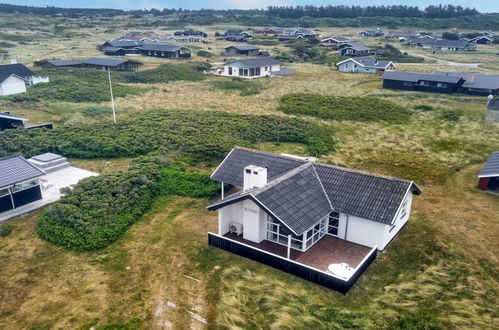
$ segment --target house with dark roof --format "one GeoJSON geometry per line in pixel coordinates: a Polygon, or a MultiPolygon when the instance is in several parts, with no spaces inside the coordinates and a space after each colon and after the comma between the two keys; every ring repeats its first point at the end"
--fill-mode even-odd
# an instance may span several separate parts
{"type": "Polygon", "coordinates": [[[477,44],[485,44],[489,45],[493,43],[494,42],[494,38],[490,36],[485,35],[481,35],[467,40],[469,42],[477,44]]]}
{"type": "Polygon", "coordinates": [[[82,61],[82,67],[95,68],[104,71],[110,70],[113,71],[134,71],[138,70],[138,67],[142,65],[142,62],[134,61],[126,59],[102,58],[93,57],[82,61]]]}
{"type": "Polygon", "coordinates": [[[0,131],[8,129],[24,128],[28,129],[37,128],[43,128],[52,129],[53,127],[52,123],[38,124],[34,125],[29,123],[29,121],[27,118],[16,116],[8,112],[0,112],[0,131]]]}
{"type": "Polygon", "coordinates": [[[384,34],[384,37],[388,39],[399,39],[400,41],[405,40],[409,38],[416,38],[420,36],[421,36],[421,32],[417,31],[408,30],[404,31],[390,31],[384,34]]]}
{"type": "Polygon", "coordinates": [[[82,65],[81,61],[79,61],[71,59],[63,59],[61,60],[55,59],[53,60],[47,60],[35,61],[34,64],[35,66],[45,68],[51,68],[70,67],[78,67],[82,65]]]}
{"type": "Polygon", "coordinates": [[[224,34],[224,38],[226,41],[241,42],[247,42],[251,36],[251,34],[245,31],[239,30],[229,30],[224,34]]]}
{"type": "Polygon", "coordinates": [[[374,73],[383,72],[396,69],[396,65],[391,61],[387,61],[379,60],[371,56],[364,57],[360,57],[350,58],[346,60],[336,63],[337,71],[344,72],[367,73],[374,73]]]}
{"type": "Polygon", "coordinates": [[[464,40],[454,40],[440,39],[435,41],[432,45],[432,49],[434,50],[449,51],[472,51],[476,50],[476,44],[471,43],[464,40]]]}
{"type": "Polygon", "coordinates": [[[370,54],[371,50],[371,48],[362,42],[360,41],[352,41],[350,42],[343,43],[338,46],[338,49],[341,56],[365,56],[370,54]]]}
{"type": "Polygon", "coordinates": [[[271,57],[258,57],[256,58],[243,59],[233,60],[228,62],[224,64],[223,71],[219,74],[223,76],[246,78],[250,79],[255,78],[264,77],[268,77],[279,74],[281,70],[281,62],[271,57]]]}
{"type": "Polygon", "coordinates": [[[36,84],[49,82],[49,77],[41,77],[36,74],[25,66],[21,64],[15,63],[17,64],[0,65],[0,96],[5,96],[23,93],[26,92],[27,88],[36,84]]]}
{"type": "Polygon", "coordinates": [[[473,73],[461,72],[433,71],[433,75],[434,74],[449,76],[460,77],[465,80],[461,87],[458,91],[463,92],[468,94],[479,95],[499,95],[499,75],[489,75],[473,73]]]}
{"type": "Polygon", "coordinates": [[[377,28],[376,29],[366,30],[359,31],[357,34],[358,35],[365,38],[374,38],[383,36],[386,33],[381,30],[382,29],[377,28]]]}
{"type": "Polygon", "coordinates": [[[199,37],[206,38],[209,36],[207,34],[201,31],[191,29],[191,30],[178,31],[174,32],[174,36],[185,37],[195,36],[199,37]]]}
{"type": "Polygon", "coordinates": [[[148,44],[139,48],[139,53],[145,56],[151,56],[165,58],[191,58],[191,51],[189,48],[182,46],[170,44],[148,44]]]}
{"type": "Polygon", "coordinates": [[[378,250],[384,250],[397,234],[409,220],[413,196],[422,193],[413,181],[375,175],[370,173],[319,163],[313,158],[306,158],[283,154],[275,154],[244,148],[235,147],[227,156],[211,176],[213,180],[236,187],[234,192],[208,206],[208,210],[218,211],[218,233],[210,235],[210,244],[262,262],[335,289],[348,289],[353,283],[346,284],[355,274],[357,278],[368,265],[363,264],[378,250]],[[345,287],[328,286],[328,275],[336,281],[343,280],[345,287]],[[302,272],[296,271],[299,264],[302,272]]]}
{"type": "Polygon", "coordinates": [[[334,49],[338,49],[338,46],[344,43],[347,43],[352,41],[351,39],[343,37],[328,37],[330,38],[323,39],[320,41],[319,46],[327,47],[330,48],[334,49]]]}
{"type": "Polygon", "coordinates": [[[29,162],[21,156],[17,155],[0,158],[0,214],[20,207],[38,200],[42,199],[42,190],[40,184],[40,178],[46,174],[43,171],[29,162]]]}
{"type": "Polygon", "coordinates": [[[487,108],[486,112],[485,119],[486,122],[495,123],[499,123],[499,100],[489,96],[489,99],[487,104],[487,108]]]}
{"type": "Polygon", "coordinates": [[[381,77],[383,81],[383,88],[414,91],[418,91],[442,93],[453,93],[458,91],[466,80],[463,77],[437,74],[433,73],[429,74],[416,73],[406,72],[389,71],[384,73],[381,77]]]}
{"type": "Polygon", "coordinates": [[[252,45],[233,45],[225,48],[221,55],[224,56],[255,56],[259,55],[260,50],[259,47],[252,45]]]}
{"type": "Polygon", "coordinates": [[[479,181],[478,185],[479,189],[499,194],[499,151],[493,152],[487,161],[485,165],[478,175],[479,181]]]}
{"type": "Polygon", "coordinates": [[[120,56],[129,54],[133,54],[137,53],[138,48],[146,44],[146,43],[143,39],[129,38],[118,38],[106,42],[98,47],[97,48],[107,55],[120,55],[120,56]]]}

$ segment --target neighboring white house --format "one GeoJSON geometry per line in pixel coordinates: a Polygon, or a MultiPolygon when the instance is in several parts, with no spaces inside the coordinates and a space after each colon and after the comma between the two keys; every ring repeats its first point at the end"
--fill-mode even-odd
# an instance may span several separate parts
{"type": "Polygon", "coordinates": [[[378,60],[371,56],[351,58],[340,62],[336,64],[338,71],[343,72],[352,72],[371,73],[375,73],[387,71],[396,69],[396,65],[391,61],[386,61],[378,60]]]}
{"type": "Polygon", "coordinates": [[[223,70],[219,75],[225,76],[245,78],[252,79],[250,78],[269,77],[281,71],[281,62],[271,57],[261,57],[257,58],[241,59],[230,61],[224,64],[223,70]]]}
{"type": "Polygon", "coordinates": [[[218,235],[237,235],[250,245],[269,241],[303,253],[327,236],[331,236],[340,241],[352,242],[365,247],[384,249],[409,219],[413,196],[422,193],[413,181],[377,175],[315,162],[315,160],[288,155],[279,155],[243,148],[235,147],[210,177],[214,180],[240,188],[240,190],[212,204],[207,209],[219,211],[218,235]]]}
{"type": "Polygon", "coordinates": [[[0,65],[0,96],[4,96],[23,93],[26,92],[26,87],[50,81],[48,77],[41,77],[37,75],[29,69],[23,65],[15,63],[17,64],[0,65]]]}
{"type": "Polygon", "coordinates": [[[0,78],[0,96],[6,96],[10,95],[23,93],[26,92],[26,84],[24,79],[14,74],[10,74],[12,75],[1,77],[0,78]]]}

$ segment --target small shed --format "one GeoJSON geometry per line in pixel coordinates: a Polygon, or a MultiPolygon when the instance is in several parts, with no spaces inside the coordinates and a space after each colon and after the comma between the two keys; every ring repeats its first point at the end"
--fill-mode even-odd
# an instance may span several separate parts
{"type": "Polygon", "coordinates": [[[2,213],[22,206],[38,200],[42,199],[42,190],[40,184],[40,177],[45,176],[44,172],[19,155],[0,158],[0,213],[2,213]]]}
{"type": "Polygon", "coordinates": [[[478,187],[482,190],[491,192],[499,194],[499,150],[491,154],[484,167],[478,175],[479,179],[478,187]]]}

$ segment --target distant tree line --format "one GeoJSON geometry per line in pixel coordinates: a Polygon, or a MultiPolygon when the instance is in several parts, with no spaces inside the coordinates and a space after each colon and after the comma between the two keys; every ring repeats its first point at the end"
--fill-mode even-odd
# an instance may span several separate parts
{"type": "Polygon", "coordinates": [[[422,11],[416,6],[395,5],[391,6],[346,6],[342,5],[336,6],[315,6],[311,5],[303,6],[272,6],[268,7],[266,14],[271,17],[290,18],[310,17],[325,18],[345,18],[368,17],[380,16],[401,17],[419,17],[442,18],[465,16],[479,14],[477,10],[472,8],[450,5],[429,6],[422,11]]]}
{"type": "Polygon", "coordinates": [[[445,18],[474,15],[479,13],[476,9],[448,4],[448,5],[429,6],[422,10],[415,6],[396,5],[388,6],[346,6],[342,5],[334,6],[330,5],[326,6],[315,6],[311,5],[303,6],[270,6],[266,9],[258,9],[246,10],[236,9],[218,10],[210,9],[192,10],[167,8],[159,9],[147,9],[126,11],[117,9],[99,8],[63,8],[50,6],[40,7],[4,4],[0,4],[0,12],[43,15],[54,15],[70,17],[89,16],[101,15],[102,16],[112,16],[129,14],[138,17],[146,15],[159,16],[175,15],[202,16],[208,17],[217,16],[231,17],[252,16],[263,16],[281,18],[299,18],[303,17],[326,18],[346,18],[369,17],[383,16],[396,17],[412,17],[445,18]]]}

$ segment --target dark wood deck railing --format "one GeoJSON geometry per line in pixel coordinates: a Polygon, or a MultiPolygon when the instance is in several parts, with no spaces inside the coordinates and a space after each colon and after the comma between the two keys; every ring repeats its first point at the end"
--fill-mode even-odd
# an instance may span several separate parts
{"type": "Polygon", "coordinates": [[[208,235],[208,242],[210,245],[236,254],[259,262],[323,286],[340,292],[346,294],[355,283],[360,276],[376,258],[377,254],[377,247],[374,247],[354,270],[352,274],[348,279],[344,279],[323,271],[260,249],[248,245],[210,232],[208,235]]]}

